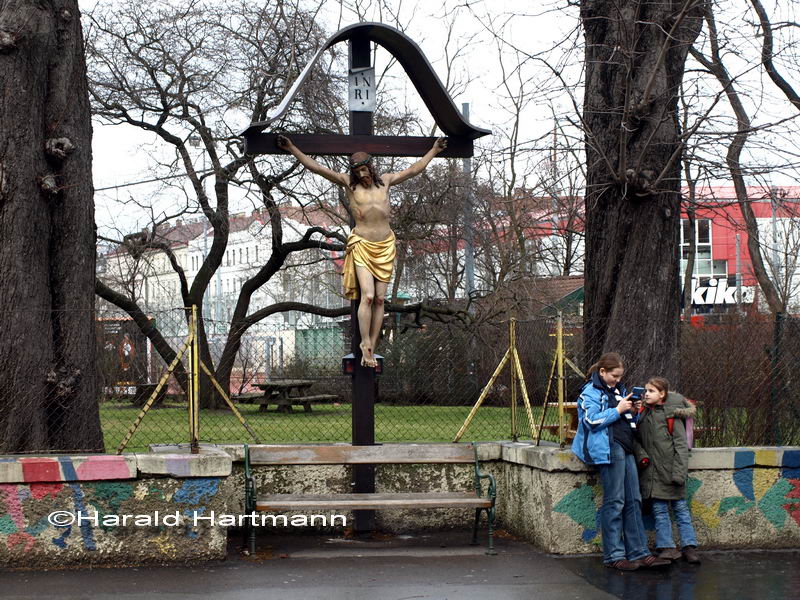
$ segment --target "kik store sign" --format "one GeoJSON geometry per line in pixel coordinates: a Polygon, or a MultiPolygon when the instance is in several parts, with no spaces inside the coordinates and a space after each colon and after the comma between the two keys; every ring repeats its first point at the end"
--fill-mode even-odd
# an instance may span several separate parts
{"type": "MultiPolygon", "coordinates": [[[[699,280],[692,278],[692,287],[691,304],[695,306],[718,305],[733,305],[737,304],[737,286],[729,286],[727,278],[709,279],[705,285],[699,285],[699,280]]],[[[755,298],[755,288],[750,286],[741,286],[741,300],[742,304],[749,304],[753,302],[755,298]]]]}

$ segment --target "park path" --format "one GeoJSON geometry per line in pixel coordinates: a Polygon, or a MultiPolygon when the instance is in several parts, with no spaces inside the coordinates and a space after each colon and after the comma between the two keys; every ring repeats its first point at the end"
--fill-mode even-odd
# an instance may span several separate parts
{"type": "Polygon", "coordinates": [[[192,566],[78,569],[65,571],[21,571],[0,573],[3,600],[51,598],[72,599],[151,600],[158,598],[241,600],[253,598],[283,600],[543,600],[548,599],[597,600],[741,599],[782,600],[800,597],[800,552],[706,552],[701,567],[678,564],[666,571],[622,573],[603,568],[598,557],[556,557],[540,553],[530,545],[500,536],[497,557],[484,556],[482,547],[468,546],[468,532],[448,532],[428,535],[381,536],[377,539],[357,540],[319,536],[288,536],[263,540],[256,557],[241,557],[233,540],[228,561],[192,566]]]}

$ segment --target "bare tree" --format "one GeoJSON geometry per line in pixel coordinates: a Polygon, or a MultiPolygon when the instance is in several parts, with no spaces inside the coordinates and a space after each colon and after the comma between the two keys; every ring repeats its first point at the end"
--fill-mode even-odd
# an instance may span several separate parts
{"type": "Polygon", "coordinates": [[[782,312],[793,312],[800,304],[800,208],[797,198],[790,198],[786,189],[774,186],[770,190],[770,200],[775,217],[770,224],[771,231],[765,238],[761,245],[770,280],[774,284],[782,312]]]}
{"type": "MultiPolygon", "coordinates": [[[[90,83],[95,114],[104,122],[135,127],[156,134],[163,147],[172,149],[173,160],[162,161],[160,172],[183,174],[190,185],[185,206],[156,211],[149,227],[142,234],[119,240],[130,253],[159,253],[165,256],[179,280],[179,301],[184,307],[197,306],[202,315],[203,298],[225,255],[230,233],[230,195],[232,186],[254,191],[256,200],[267,212],[270,231],[270,253],[241,287],[232,315],[224,349],[217,364],[212,360],[204,324],[200,322],[201,359],[211,368],[223,388],[228,385],[235,358],[246,330],[266,316],[289,307],[274,305],[250,312],[251,296],[280,270],[290,255],[308,250],[341,250],[344,238],[339,232],[311,226],[297,239],[285,240],[277,195],[295,197],[296,166],[277,159],[257,161],[244,154],[234,130],[220,131],[221,122],[237,117],[240,122],[263,120],[325,36],[315,23],[315,7],[277,0],[259,8],[235,1],[214,5],[197,0],[168,5],[157,1],[134,2],[107,8],[99,7],[89,15],[92,30],[88,40],[90,83]],[[191,282],[167,240],[159,238],[159,223],[188,209],[207,218],[212,240],[208,254],[191,282]],[[191,136],[198,137],[210,169],[205,172],[199,167],[188,142],[191,136]],[[213,183],[209,194],[203,184],[205,178],[213,183]]],[[[321,66],[299,96],[303,109],[294,112],[294,122],[284,124],[297,130],[336,131],[337,83],[321,66]]],[[[147,318],[139,303],[97,280],[97,295],[125,310],[139,324],[166,363],[170,363],[177,353],[147,318]]],[[[203,406],[214,407],[221,403],[209,381],[201,383],[203,406]]],[[[295,302],[293,309],[317,310],[295,302]]],[[[186,382],[180,368],[177,373],[179,381],[186,382]]]]}
{"type": "Polygon", "coordinates": [[[648,3],[609,0],[595,1],[583,0],[580,9],[585,38],[585,93],[582,119],[586,145],[586,291],[585,326],[587,360],[593,360],[604,350],[617,350],[628,358],[634,380],[656,372],[676,380],[678,373],[678,298],[679,283],[677,263],[682,143],[677,111],[678,100],[687,55],[702,26],[700,0],[666,0],[648,3]]]}
{"type": "Polygon", "coordinates": [[[585,178],[584,164],[579,155],[578,141],[561,125],[554,115],[553,140],[550,155],[543,159],[539,171],[539,180],[535,189],[552,202],[549,211],[539,217],[552,222],[545,238],[547,242],[542,251],[541,261],[544,267],[543,273],[551,276],[558,275],[567,276],[583,270],[584,234],[585,230],[583,193],[585,178]]]}
{"type": "MultiPolygon", "coordinates": [[[[762,50],[761,57],[762,63],[769,77],[796,109],[800,112],[800,97],[792,85],[781,73],[775,63],[776,54],[775,51],[775,43],[773,27],[769,16],[760,0],[750,0],[757,14],[763,38],[762,50]]],[[[787,26],[798,27],[798,23],[787,23],[782,26],[787,26]]]]}
{"type": "Polygon", "coordinates": [[[696,48],[691,49],[692,56],[712,74],[716,77],[724,91],[736,117],[737,128],[727,152],[726,161],[736,192],[738,203],[747,229],[747,244],[755,276],[770,308],[774,312],[782,312],[783,308],[775,286],[769,277],[762,255],[757,222],[749,198],[745,181],[741,155],[752,129],[751,121],[736,89],[735,84],[722,60],[715,17],[711,5],[706,3],[703,15],[707,25],[710,56],[706,56],[696,48]]]}
{"type": "Polygon", "coordinates": [[[93,293],[94,269],[94,208],[91,172],[91,126],[82,33],[78,3],[73,0],[51,0],[34,3],[11,0],[0,5],[0,140],[0,309],[4,325],[0,330],[0,453],[57,450],[103,451],[103,443],[96,393],[93,293]]]}
{"type": "Polygon", "coordinates": [[[466,179],[453,161],[441,165],[430,166],[425,173],[402,186],[393,194],[393,227],[398,240],[398,257],[391,297],[396,298],[400,288],[414,291],[420,298],[454,301],[463,284],[464,259],[463,252],[463,223],[461,217],[461,209],[466,192],[466,179]]]}

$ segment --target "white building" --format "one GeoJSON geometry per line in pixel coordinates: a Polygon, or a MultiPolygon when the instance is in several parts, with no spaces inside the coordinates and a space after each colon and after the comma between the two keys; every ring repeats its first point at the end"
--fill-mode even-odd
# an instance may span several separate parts
{"type": "MultiPolygon", "coordinates": [[[[228,243],[220,266],[212,277],[204,296],[204,324],[215,356],[221,354],[243,284],[262,269],[272,254],[272,233],[266,210],[231,215],[228,243]]],[[[98,276],[112,288],[135,300],[144,312],[156,318],[159,330],[176,348],[179,340],[187,335],[179,275],[164,250],[149,248],[136,257],[124,246],[117,246],[98,257],[98,276]]],[[[344,306],[340,276],[330,251],[311,249],[290,254],[282,268],[252,294],[247,315],[280,302],[299,302],[328,308],[344,306]]],[[[335,325],[331,320],[304,313],[279,311],[249,327],[239,355],[255,354],[254,362],[261,362],[266,354],[279,364],[296,354],[296,330],[335,325]]],[[[213,231],[203,217],[189,220],[182,219],[158,228],[154,241],[168,246],[184,275],[187,287],[191,287],[213,243],[213,231]]],[[[301,209],[282,204],[283,243],[299,240],[311,225],[331,230],[338,229],[332,217],[319,210],[301,209]]],[[[119,309],[106,305],[101,308],[102,315],[120,315],[119,309]]],[[[313,239],[322,239],[318,233],[313,239]]]]}

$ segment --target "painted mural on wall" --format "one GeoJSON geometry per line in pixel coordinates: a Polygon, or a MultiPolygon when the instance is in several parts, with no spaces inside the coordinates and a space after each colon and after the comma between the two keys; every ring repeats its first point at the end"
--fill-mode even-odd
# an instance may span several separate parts
{"type": "MultiPolygon", "coordinates": [[[[720,498],[709,504],[699,501],[696,497],[704,482],[700,479],[690,476],[687,486],[687,495],[693,516],[711,530],[716,529],[727,515],[740,515],[749,511],[758,511],[776,531],[781,532],[792,520],[800,527],[800,451],[765,450],[741,450],[734,453],[732,480],[739,494],[720,498]],[[771,466],[780,468],[757,468],[752,465],[771,466]]],[[[581,540],[589,544],[600,544],[599,509],[602,499],[602,488],[599,482],[594,485],[584,484],[562,497],[554,507],[554,512],[565,514],[582,527],[581,540]]],[[[654,530],[652,515],[646,515],[644,521],[647,529],[654,530]]]]}
{"type": "Polygon", "coordinates": [[[174,535],[196,539],[202,526],[195,525],[195,515],[203,515],[219,493],[221,477],[184,479],[114,480],[127,474],[130,469],[124,457],[107,457],[11,459],[22,467],[25,483],[0,483],[0,556],[24,554],[37,550],[76,550],[93,552],[102,549],[102,544],[118,544],[129,535],[141,535],[164,556],[174,552],[174,535]],[[141,515],[151,520],[134,523],[133,517],[141,515]],[[79,514],[92,517],[76,521],[74,517],[79,514]],[[131,520],[123,522],[120,516],[131,515],[131,520]],[[175,524],[164,519],[169,516],[175,517],[175,524]]]}

